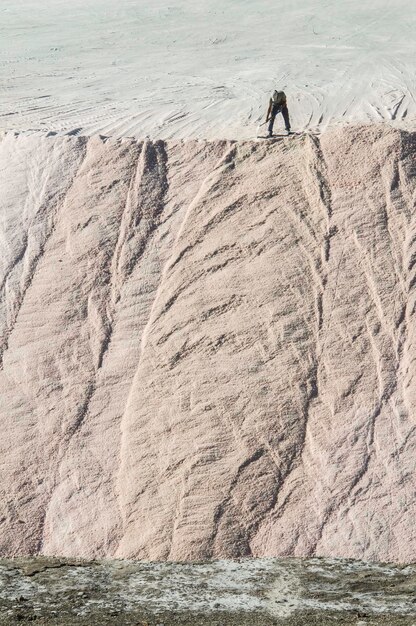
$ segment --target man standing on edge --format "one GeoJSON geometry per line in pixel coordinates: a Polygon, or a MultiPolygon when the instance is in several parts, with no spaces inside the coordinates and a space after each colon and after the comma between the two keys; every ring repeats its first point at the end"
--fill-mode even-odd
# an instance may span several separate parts
{"type": "Polygon", "coordinates": [[[290,135],[290,125],[289,114],[287,106],[287,101],[286,96],[284,92],[275,90],[270,100],[266,118],[266,123],[270,120],[268,128],[269,135],[267,136],[272,137],[273,133],[273,127],[276,115],[281,112],[283,116],[285,124],[286,130],[290,135]]]}

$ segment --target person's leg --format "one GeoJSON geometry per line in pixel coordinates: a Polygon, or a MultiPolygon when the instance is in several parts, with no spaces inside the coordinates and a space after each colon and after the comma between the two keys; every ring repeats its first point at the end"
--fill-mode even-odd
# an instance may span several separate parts
{"type": "Polygon", "coordinates": [[[271,135],[273,134],[273,127],[276,115],[273,110],[270,117],[268,128],[268,132],[270,136],[271,135]]]}
{"type": "Polygon", "coordinates": [[[282,114],[284,119],[286,131],[290,131],[290,123],[289,114],[287,106],[284,106],[282,109],[282,114]]]}
{"type": "Polygon", "coordinates": [[[276,116],[278,112],[278,108],[275,106],[272,107],[272,109],[269,124],[268,129],[269,135],[272,135],[273,131],[273,127],[275,119],[276,116]]]}

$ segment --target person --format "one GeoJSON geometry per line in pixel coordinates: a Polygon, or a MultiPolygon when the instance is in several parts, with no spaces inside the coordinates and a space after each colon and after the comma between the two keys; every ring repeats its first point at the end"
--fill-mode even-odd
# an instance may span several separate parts
{"type": "Polygon", "coordinates": [[[266,120],[266,124],[269,120],[268,132],[268,136],[272,138],[273,132],[273,127],[276,115],[281,112],[283,116],[285,124],[286,131],[290,134],[290,124],[289,115],[286,96],[284,92],[275,90],[269,102],[269,107],[267,113],[266,120]]]}

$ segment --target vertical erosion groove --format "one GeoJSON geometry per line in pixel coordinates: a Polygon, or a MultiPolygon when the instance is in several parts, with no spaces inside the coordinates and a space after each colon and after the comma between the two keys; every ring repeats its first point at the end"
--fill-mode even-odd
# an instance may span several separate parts
{"type": "MultiPolygon", "coordinates": [[[[76,140],[78,153],[75,157],[80,163],[72,178],[63,184],[61,192],[56,194],[54,189],[50,189],[46,197],[41,202],[36,214],[36,220],[46,223],[45,233],[38,245],[38,250],[32,257],[28,257],[28,252],[31,223],[27,224],[27,230],[23,235],[23,244],[17,251],[10,265],[5,271],[0,287],[0,297],[6,299],[6,288],[8,279],[14,270],[20,265],[26,263],[27,267],[26,271],[22,273],[20,287],[4,330],[0,338],[0,372],[3,368],[4,355],[8,348],[10,337],[12,333],[26,294],[31,286],[38,266],[44,254],[49,240],[53,234],[59,214],[65,204],[66,197],[83,164],[87,148],[87,139],[83,137],[76,140]]],[[[46,191],[48,179],[48,173],[46,173],[46,182],[35,179],[31,182],[35,187],[37,183],[42,187],[42,191],[46,191]]],[[[30,203],[35,202],[35,198],[30,198],[26,201],[30,203]]],[[[40,175],[45,173],[39,171],[40,175]]]]}
{"type": "MultiPolygon", "coordinates": [[[[154,294],[153,301],[147,317],[147,322],[142,331],[140,343],[140,351],[136,369],[134,373],[120,421],[120,450],[117,480],[118,488],[118,508],[122,521],[123,527],[116,553],[118,555],[126,533],[128,520],[131,516],[130,509],[132,503],[128,502],[123,494],[126,481],[132,480],[130,475],[129,450],[130,441],[129,428],[129,415],[131,411],[141,366],[151,326],[158,318],[167,312],[167,304],[161,306],[160,301],[161,294],[171,270],[176,263],[177,249],[187,223],[192,213],[193,208],[206,197],[209,193],[218,183],[221,178],[223,171],[233,159],[236,147],[225,142],[224,151],[213,170],[209,170],[198,187],[194,196],[187,204],[183,204],[181,208],[182,217],[173,236],[173,244],[164,264],[160,271],[159,282],[154,294]],[[159,306],[160,313],[156,312],[159,306]]],[[[150,163],[157,162],[154,157],[142,160],[148,172],[150,163]]],[[[167,176],[162,188],[167,189],[167,176]]],[[[166,175],[167,166],[161,170],[166,175]]],[[[178,294],[174,294],[171,299],[175,300],[178,294]]],[[[163,144],[165,155],[166,153],[166,144],[163,144]]]]}

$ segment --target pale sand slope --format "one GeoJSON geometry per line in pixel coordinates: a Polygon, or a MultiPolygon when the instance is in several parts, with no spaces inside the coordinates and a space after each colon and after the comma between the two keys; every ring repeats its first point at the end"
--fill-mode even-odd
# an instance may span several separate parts
{"type": "Polygon", "coordinates": [[[90,557],[109,556],[161,559],[286,555],[325,555],[399,561],[416,559],[415,496],[416,430],[415,382],[416,135],[379,126],[332,131],[319,138],[307,136],[261,143],[156,142],[4,135],[0,141],[1,207],[0,464],[0,553],[6,555],[37,553],[90,557]]]}
{"type": "Polygon", "coordinates": [[[383,121],[416,129],[416,16],[414,0],[243,0],[225,1],[153,0],[0,0],[0,127],[21,130],[37,129],[87,134],[160,138],[250,138],[255,135],[258,121],[264,118],[271,89],[282,88],[287,91],[294,129],[325,129],[332,124],[383,121]]]}

